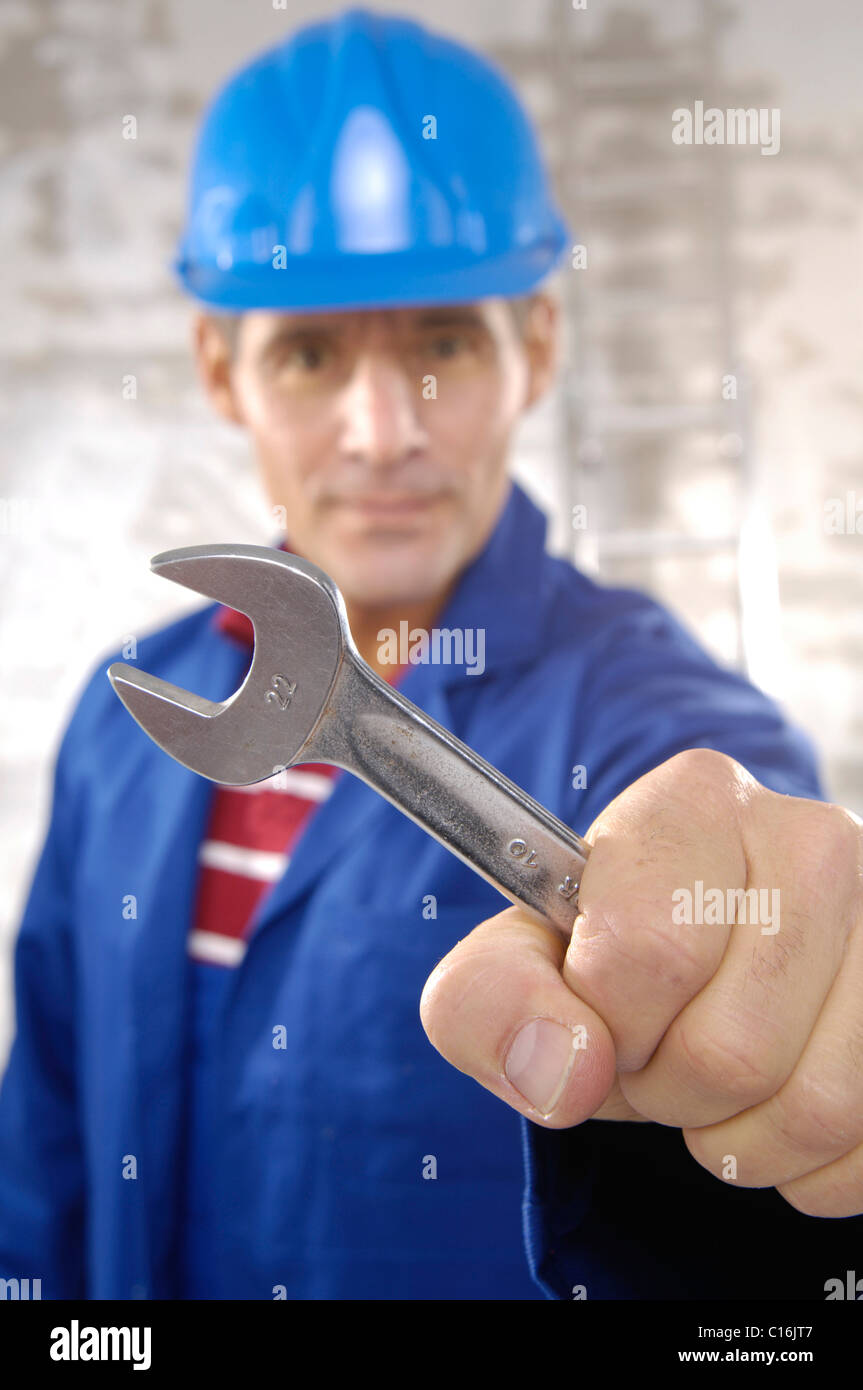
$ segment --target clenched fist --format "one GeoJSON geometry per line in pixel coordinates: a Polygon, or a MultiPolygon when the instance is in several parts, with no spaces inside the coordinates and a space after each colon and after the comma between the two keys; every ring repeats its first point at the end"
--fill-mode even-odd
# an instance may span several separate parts
{"type": "Polygon", "coordinates": [[[571,1127],[589,1118],[652,1122],[681,1128],[689,1153],[719,1179],[750,1187],[774,1186],[794,1208],[817,1217],[844,1217],[863,1213],[863,821],[838,806],[772,793],[733,760],[709,749],[682,752],[632,785],[609,805],[586,834],[591,847],[570,942],[513,907],[482,923],[440,962],[425,985],[419,1011],[429,1039],[445,1058],[537,1124],[552,1128],[571,1127]]]}

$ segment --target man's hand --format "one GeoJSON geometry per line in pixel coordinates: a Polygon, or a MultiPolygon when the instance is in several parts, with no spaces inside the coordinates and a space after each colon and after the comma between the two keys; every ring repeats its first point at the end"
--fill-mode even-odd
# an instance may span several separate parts
{"type": "Polygon", "coordinates": [[[429,1039],[447,1060],[539,1125],[565,1129],[589,1118],[656,1122],[681,1128],[691,1156],[718,1177],[749,1187],[774,1186],[793,1207],[816,1217],[843,1217],[863,1213],[863,821],[838,806],[772,793],[732,759],[708,749],[679,754],[629,787],[597,818],[586,837],[592,848],[582,881],[571,942],[512,907],[482,923],[443,959],[426,982],[419,1011],[429,1039]]]}

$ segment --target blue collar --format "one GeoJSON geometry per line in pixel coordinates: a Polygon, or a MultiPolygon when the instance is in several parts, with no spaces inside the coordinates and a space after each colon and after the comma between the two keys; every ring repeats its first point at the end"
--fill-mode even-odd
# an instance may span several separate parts
{"type": "MultiPolygon", "coordinates": [[[[485,629],[485,670],[489,672],[512,664],[529,662],[541,644],[541,623],[536,600],[547,529],[547,518],[514,480],[498,521],[484,548],[464,570],[452,595],[435,625],[442,628],[485,629]]],[[[428,671],[439,673],[438,683],[445,687],[480,677],[467,675],[464,667],[456,666],[429,666],[428,671]]]]}

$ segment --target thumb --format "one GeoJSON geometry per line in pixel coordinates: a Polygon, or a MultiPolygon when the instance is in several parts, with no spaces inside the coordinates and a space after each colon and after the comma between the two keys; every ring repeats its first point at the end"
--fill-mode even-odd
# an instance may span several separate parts
{"type": "Polygon", "coordinates": [[[428,978],[420,1002],[420,1017],[428,1038],[444,1058],[529,1119],[552,1128],[567,1128],[595,1115],[617,1086],[614,1042],[603,1020],[567,986],[561,973],[567,946],[562,937],[514,906],[481,923],[448,953],[428,978]]]}

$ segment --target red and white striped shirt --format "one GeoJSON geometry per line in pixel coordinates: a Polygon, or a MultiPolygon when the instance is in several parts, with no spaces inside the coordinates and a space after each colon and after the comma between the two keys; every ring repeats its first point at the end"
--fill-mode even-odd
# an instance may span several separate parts
{"type": "MultiPolygon", "coordinates": [[[[207,829],[198,851],[199,874],[193,924],[188,940],[188,953],[194,961],[231,967],[238,967],[246,951],[246,933],[259,903],[283,875],[302,834],[316,807],[328,798],[342,770],[329,764],[308,764],[285,770],[266,781],[243,787],[217,786],[213,799],[207,829]]],[[[255,636],[251,622],[244,614],[225,606],[217,611],[216,624],[220,630],[252,650],[255,636]]],[[[406,667],[394,667],[389,682],[396,684],[406,667]]]]}

